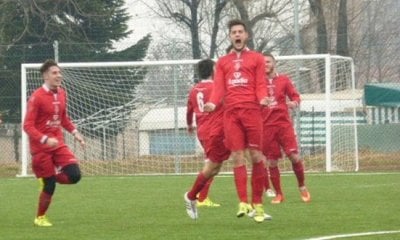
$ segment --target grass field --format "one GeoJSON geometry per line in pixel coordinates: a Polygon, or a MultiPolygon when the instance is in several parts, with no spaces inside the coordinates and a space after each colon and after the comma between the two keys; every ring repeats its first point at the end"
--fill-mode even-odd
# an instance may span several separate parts
{"type": "Polygon", "coordinates": [[[273,220],[258,224],[248,217],[236,219],[237,201],[232,176],[216,177],[209,196],[223,205],[219,208],[199,208],[199,218],[196,222],[186,215],[182,196],[194,180],[194,176],[146,176],[124,177],[85,177],[78,185],[72,186],[58,185],[54,200],[48,215],[54,226],[50,228],[38,228],[33,226],[33,219],[35,214],[38,194],[38,184],[34,178],[0,178],[0,239],[10,240],[15,239],[67,240],[76,239],[193,239],[307,239],[330,235],[395,231],[394,233],[356,237],[350,239],[400,239],[400,173],[388,173],[376,174],[358,173],[354,174],[307,174],[307,182],[313,199],[310,204],[301,203],[293,175],[284,175],[282,179],[287,201],[279,205],[271,205],[266,197],[264,206],[267,212],[273,216],[273,220]]]}

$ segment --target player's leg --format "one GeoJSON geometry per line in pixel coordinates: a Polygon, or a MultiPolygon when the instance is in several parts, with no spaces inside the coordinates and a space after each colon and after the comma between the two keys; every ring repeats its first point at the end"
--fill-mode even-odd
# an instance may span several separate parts
{"type": "Polygon", "coordinates": [[[61,184],[75,184],[79,182],[81,178],[81,174],[79,166],[77,163],[73,163],[62,167],[61,172],[56,175],[57,182],[61,184]]]}
{"type": "Polygon", "coordinates": [[[234,179],[236,190],[239,200],[239,205],[237,215],[237,217],[241,217],[248,213],[251,209],[251,205],[248,204],[247,185],[247,173],[244,148],[246,148],[245,135],[245,130],[241,125],[239,116],[240,112],[236,109],[228,111],[224,111],[224,126],[225,144],[227,148],[231,151],[231,158],[233,161],[234,166],[233,167],[234,179]]]}
{"type": "Polygon", "coordinates": [[[281,141],[282,145],[286,155],[287,155],[291,162],[293,171],[295,174],[297,181],[302,200],[305,202],[311,202],[311,197],[305,185],[305,177],[303,161],[300,156],[298,147],[297,140],[293,126],[291,124],[283,128],[282,127],[281,141]]]}
{"type": "MultiPolygon", "coordinates": [[[[197,197],[197,206],[199,207],[203,206],[208,207],[218,207],[221,205],[216,203],[215,203],[209,198],[208,193],[209,195],[209,190],[213,181],[214,177],[210,177],[201,190],[198,194],[197,197]]],[[[204,142],[203,147],[205,149],[206,149],[205,144],[204,142]]],[[[206,159],[205,162],[210,161],[209,159],[206,159]]]]}
{"type": "Polygon", "coordinates": [[[61,168],[60,172],[56,175],[56,181],[61,184],[75,184],[79,182],[81,178],[81,173],[77,160],[72,152],[67,146],[65,146],[60,148],[55,151],[54,160],[56,166],[61,167],[61,168]]]}
{"type": "MultiPolygon", "coordinates": [[[[274,133],[269,129],[269,126],[263,126],[263,143],[262,152],[265,158],[268,154],[271,154],[270,149],[270,145],[274,137],[274,133]]],[[[276,197],[276,192],[272,189],[270,181],[269,164],[269,160],[268,162],[266,158],[264,164],[265,166],[265,180],[264,185],[265,195],[268,197],[272,197],[270,198],[276,197]]]]}
{"type": "Polygon", "coordinates": [[[292,163],[292,168],[296,176],[301,197],[302,201],[306,202],[310,202],[311,200],[311,196],[305,184],[305,178],[304,167],[303,162],[298,153],[292,153],[288,156],[292,163]]]}
{"type": "Polygon", "coordinates": [[[270,178],[272,184],[275,190],[276,194],[276,195],[271,201],[272,204],[278,204],[284,201],[284,196],[281,185],[280,168],[279,170],[278,164],[280,157],[274,157],[276,158],[271,158],[267,160],[269,162],[269,166],[270,178]]]}
{"type": "Polygon", "coordinates": [[[264,130],[265,132],[263,140],[263,152],[267,159],[271,183],[276,193],[276,195],[271,201],[272,204],[276,204],[280,203],[284,201],[284,197],[281,185],[280,176],[280,171],[278,167],[278,160],[282,157],[280,144],[279,139],[279,127],[275,126],[271,126],[267,125],[269,126],[264,126],[264,130]]]}
{"type": "Polygon", "coordinates": [[[276,196],[275,192],[272,188],[270,182],[270,178],[268,166],[268,162],[266,161],[264,162],[265,168],[265,173],[264,188],[266,197],[270,197],[272,198],[276,196]]]}
{"type": "Polygon", "coordinates": [[[265,220],[265,217],[263,205],[263,200],[264,186],[266,177],[265,164],[265,158],[260,150],[262,149],[263,127],[261,114],[259,109],[243,109],[241,116],[241,122],[246,130],[246,134],[247,146],[249,150],[252,166],[251,184],[252,188],[252,204],[255,210],[254,221],[261,222],[265,220]]]}
{"type": "MultiPolygon", "coordinates": [[[[212,182],[213,182],[213,178],[210,178],[199,193],[198,192],[197,199],[197,206],[205,206],[210,202],[211,202],[208,197],[209,190],[212,182]]],[[[206,152],[207,146],[207,140],[209,141],[206,136],[208,135],[205,133],[201,133],[205,131],[200,130],[204,128],[199,128],[197,131],[197,136],[201,145],[204,150],[204,152],[206,152]]],[[[209,161],[209,159],[207,158],[203,161],[209,161]]]]}
{"type": "MultiPolygon", "coordinates": [[[[210,125],[209,129],[209,138],[205,146],[206,151],[206,155],[212,163],[221,163],[229,158],[231,153],[226,147],[224,143],[224,130],[223,123],[222,119],[217,119],[210,125]]],[[[200,206],[217,207],[221,204],[213,203],[208,197],[203,201],[199,198],[196,206],[200,206]]],[[[208,191],[210,184],[209,184],[213,178],[210,178],[206,184],[201,191],[199,195],[200,197],[204,191],[208,191]]],[[[218,173],[220,169],[220,165],[218,171],[218,173]]]]}
{"type": "Polygon", "coordinates": [[[222,163],[216,163],[209,161],[205,163],[205,165],[202,171],[198,174],[196,179],[190,191],[185,193],[184,198],[186,209],[186,211],[190,218],[195,219],[199,218],[198,217],[196,197],[197,195],[206,184],[209,179],[216,175],[219,171],[221,167],[222,163]]]}
{"type": "Polygon", "coordinates": [[[52,161],[52,157],[51,153],[43,152],[32,155],[32,169],[36,176],[39,180],[40,186],[40,191],[36,216],[34,220],[34,225],[42,227],[48,227],[53,225],[49,221],[46,216],[47,211],[51,203],[53,194],[54,194],[56,186],[55,167],[52,161]]]}

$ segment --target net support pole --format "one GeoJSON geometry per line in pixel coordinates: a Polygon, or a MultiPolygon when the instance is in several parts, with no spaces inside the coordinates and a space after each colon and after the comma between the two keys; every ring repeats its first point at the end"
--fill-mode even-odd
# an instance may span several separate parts
{"type": "MultiPolygon", "coordinates": [[[[16,176],[19,176],[24,177],[28,175],[28,145],[28,139],[27,135],[24,130],[23,132],[22,130],[21,137],[21,171],[19,175],[16,176]]],[[[21,117],[22,123],[23,123],[27,107],[27,86],[26,69],[24,65],[22,63],[21,68],[21,89],[22,93],[21,98],[21,117]]]]}
{"type": "Polygon", "coordinates": [[[325,60],[325,104],[326,108],[325,113],[325,117],[326,139],[326,172],[331,172],[332,170],[332,155],[331,157],[332,152],[331,135],[331,86],[331,60],[330,55],[326,55],[325,60]]]}
{"type": "MultiPolygon", "coordinates": [[[[355,171],[358,171],[359,169],[359,160],[358,143],[358,139],[357,120],[357,110],[355,105],[353,108],[353,116],[354,122],[353,120],[354,137],[354,141],[355,149],[354,154],[355,154],[354,158],[355,162],[355,171]]],[[[355,91],[356,87],[355,83],[354,62],[352,59],[349,59],[351,63],[351,80],[352,92],[352,96],[356,96],[355,91]]],[[[356,98],[355,100],[354,98],[354,106],[355,104],[356,98]]]]}

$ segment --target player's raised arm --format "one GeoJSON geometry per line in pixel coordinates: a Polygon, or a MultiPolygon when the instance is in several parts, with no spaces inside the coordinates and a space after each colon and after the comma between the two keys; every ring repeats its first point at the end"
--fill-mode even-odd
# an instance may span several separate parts
{"type": "Polygon", "coordinates": [[[219,60],[216,64],[216,68],[214,78],[214,87],[209,100],[204,106],[204,111],[206,112],[210,112],[214,111],[217,105],[220,104],[224,96],[225,92],[225,84],[224,73],[220,62],[219,60]]]}

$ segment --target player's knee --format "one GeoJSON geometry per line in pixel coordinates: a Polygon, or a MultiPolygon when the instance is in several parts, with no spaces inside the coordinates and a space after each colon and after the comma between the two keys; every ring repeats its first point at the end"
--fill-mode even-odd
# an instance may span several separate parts
{"type": "Polygon", "coordinates": [[[50,176],[52,177],[43,178],[43,190],[41,191],[45,192],[50,195],[54,195],[53,194],[55,190],[56,184],[56,177],[54,176],[50,176]]]}
{"type": "Polygon", "coordinates": [[[79,182],[81,178],[81,174],[79,166],[76,164],[72,164],[65,167],[64,167],[63,171],[68,177],[71,183],[74,184],[79,182]]]}

